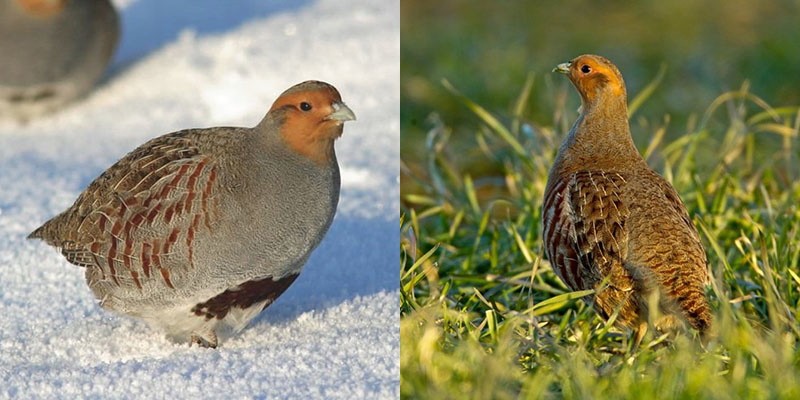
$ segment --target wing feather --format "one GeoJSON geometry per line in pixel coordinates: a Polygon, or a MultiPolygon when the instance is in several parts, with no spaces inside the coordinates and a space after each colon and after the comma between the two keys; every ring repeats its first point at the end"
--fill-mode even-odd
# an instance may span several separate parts
{"type": "Polygon", "coordinates": [[[211,229],[217,204],[213,195],[216,186],[217,166],[211,157],[203,153],[194,143],[189,130],[151,140],[129,154],[111,167],[95,180],[78,198],[71,208],[46,223],[31,235],[62,249],[62,253],[70,263],[94,270],[86,275],[90,286],[101,285],[134,286],[141,289],[146,284],[162,284],[172,288],[182,272],[193,267],[193,241],[200,229],[211,229]]]}

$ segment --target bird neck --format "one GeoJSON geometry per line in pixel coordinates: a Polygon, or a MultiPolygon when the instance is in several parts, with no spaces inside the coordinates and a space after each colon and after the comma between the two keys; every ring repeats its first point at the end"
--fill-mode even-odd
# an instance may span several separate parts
{"type": "Polygon", "coordinates": [[[321,123],[310,121],[292,116],[288,116],[284,113],[269,112],[256,128],[270,136],[269,132],[276,132],[275,137],[289,150],[297,155],[313,162],[320,167],[329,167],[336,162],[334,146],[335,140],[341,135],[343,128],[341,124],[332,124],[328,121],[321,123]]]}
{"type": "Polygon", "coordinates": [[[303,135],[296,132],[288,132],[281,130],[281,137],[290,150],[320,166],[328,166],[335,161],[334,141],[332,139],[322,138],[312,135],[303,135]]]}
{"type": "Polygon", "coordinates": [[[623,169],[631,165],[644,162],[633,142],[627,117],[627,106],[625,97],[608,95],[603,99],[602,94],[591,102],[584,102],[581,113],[572,128],[559,153],[563,156],[561,161],[569,169],[589,169],[593,168],[612,169],[618,168],[623,169]]]}
{"type": "Polygon", "coordinates": [[[285,120],[281,115],[268,114],[254,129],[258,134],[263,147],[280,149],[293,158],[310,162],[317,168],[329,168],[337,165],[334,146],[335,139],[309,134],[305,131],[293,132],[286,129],[287,125],[285,120]]]}

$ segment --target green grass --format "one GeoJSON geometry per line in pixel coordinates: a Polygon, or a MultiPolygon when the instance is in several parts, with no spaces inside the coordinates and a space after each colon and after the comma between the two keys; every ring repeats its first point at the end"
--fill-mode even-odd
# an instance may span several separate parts
{"type": "MultiPolygon", "coordinates": [[[[434,114],[426,120],[428,131],[423,162],[415,168],[402,165],[402,179],[412,181],[415,192],[402,194],[401,243],[401,394],[405,398],[701,398],[724,399],[757,398],[800,399],[800,330],[797,319],[800,308],[800,181],[800,108],[774,108],[750,92],[748,86],[721,95],[706,108],[688,119],[684,134],[668,135],[669,117],[654,121],[634,115],[632,129],[645,159],[677,188],[694,220],[706,248],[713,282],[707,291],[715,314],[716,337],[705,348],[689,335],[670,339],[650,335],[635,349],[630,335],[604,322],[579,298],[587,293],[571,293],[558,279],[543,256],[541,237],[541,204],[548,171],[559,144],[577,115],[565,99],[576,96],[567,85],[537,85],[531,76],[502,120],[472,101],[446,80],[443,85],[465,114],[473,114],[472,144],[480,151],[467,162],[494,164],[499,173],[474,178],[464,172],[463,151],[450,146],[452,129],[434,114]],[[524,113],[531,97],[551,98],[552,116],[529,121],[524,113]]],[[[656,83],[630,102],[646,109],[648,96],[659,96],[656,83]]]]}

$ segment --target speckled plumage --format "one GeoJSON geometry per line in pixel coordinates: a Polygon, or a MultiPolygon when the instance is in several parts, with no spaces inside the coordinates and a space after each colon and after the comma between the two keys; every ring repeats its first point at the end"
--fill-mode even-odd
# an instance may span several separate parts
{"type": "Polygon", "coordinates": [[[218,334],[238,330],[273,301],[295,280],[312,250],[318,245],[333,219],[339,196],[340,176],[333,145],[342,132],[344,122],[356,118],[331,85],[311,80],[290,88],[280,96],[262,121],[254,128],[227,127],[183,130],[150,140],[121,159],[90,184],[72,206],[30,234],[58,248],[69,262],[86,268],[86,282],[105,308],[145,319],[179,341],[191,340],[206,346],[216,347],[218,334]]]}
{"type": "Polygon", "coordinates": [[[606,320],[618,309],[617,325],[639,330],[650,318],[658,330],[673,330],[683,327],[685,322],[705,334],[711,326],[711,315],[704,291],[708,278],[705,253],[694,225],[674,188],[648,166],[633,144],[627,119],[626,91],[621,74],[611,62],[601,56],[585,55],[557,67],[556,71],[566,73],[582,97],[581,113],[561,147],[550,172],[545,192],[543,209],[545,253],[558,276],[573,290],[597,289],[592,299],[595,309],[606,320]],[[650,310],[655,304],[659,310],[650,310]]]}

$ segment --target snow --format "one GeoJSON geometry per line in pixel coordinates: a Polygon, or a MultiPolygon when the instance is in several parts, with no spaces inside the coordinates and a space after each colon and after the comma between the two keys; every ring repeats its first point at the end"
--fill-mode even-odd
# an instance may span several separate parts
{"type": "Polygon", "coordinates": [[[399,396],[399,325],[397,260],[399,192],[399,1],[344,0],[284,1],[245,0],[233,3],[210,0],[116,0],[123,24],[123,37],[107,77],[86,99],[60,112],[25,124],[0,120],[0,383],[0,398],[395,398],[399,396]],[[359,120],[348,123],[336,147],[342,174],[341,200],[333,226],[292,287],[243,331],[214,350],[175,344],[140,321],[102,310],[84,283],[83,270],[67,263],[55,249],[24,237],[38,225],[70,205],[85,186],[115,161],[147,139],[183,128],[228,125],[255,126],[277,95],[293,84],[309,79],[323,80],[336,86],[359,120]]]}

